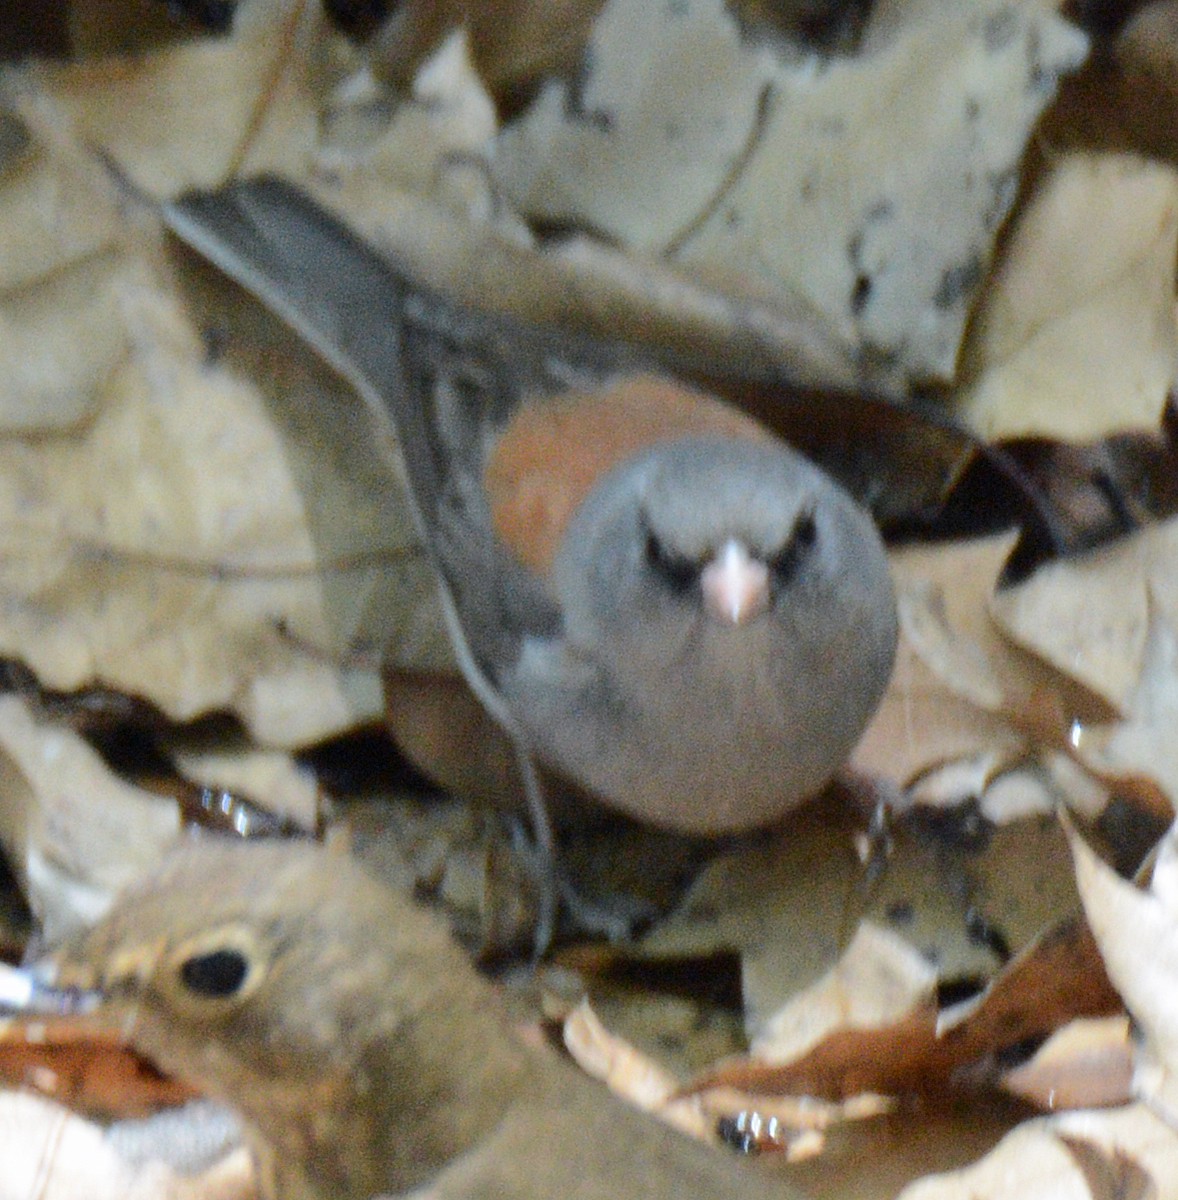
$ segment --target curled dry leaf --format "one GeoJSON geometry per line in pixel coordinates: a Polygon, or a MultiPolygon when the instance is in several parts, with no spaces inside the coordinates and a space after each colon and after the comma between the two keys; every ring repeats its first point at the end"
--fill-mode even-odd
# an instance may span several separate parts
{"type": "Polygon", "coordinates": [[[893,929],[936,961],[944,978],[987,977],[997,966],[993,952],[969,935],[958,885],[965,877],[947,836],[944,846],[907,829],[901,820],[892,831],[893,850],[882,878],[870,889],[862,864],[854,857],[853,840],[863,827],[863,814],[830,795],[795,814],[780,835],[740,846],[714,860],[700,874],[675,913],[643,939],[636,953],[654,959],[716,952],[721,949],[740,953],[745,1026],[753,1037],[791,998],[826,977],[858,920],[868,916],[876,924],[893,929]]]}
{"type": "Polygon", "coordinates": [[[985,754],[1014,759],[1025,751],[1026,738],[1002,716],[1009,670],[1000,675],[994,660],[1005,651],[987,621],[985,604],[1014,540],[1005,535],[1000,538],[929,549],[916,548],[891,553],[890,560],[897,591],[901,633],[893,675],[879,709],[851,758],[854,768],[906,785],[933,766],[985,754]]]}
{"type": "Polygon", "coordinates": [[[727,1125],[735,1139],[747,1134],[749,1149],[782,1151],[790,1162],[820,1154],[826,1129],[841,1120],[862,1120],[888,1110],[887,1102],[877,1097],[855,1097],[841,1105],[808,1098],[758,1096],[722,1087],[683,1096],[679,1083],[669,1072],[626,1041],[606,1031],[585,999],[565,1017],[563,1032],[566,1047],[581,1067],[629,1102],[662,1118],[674,1127],[701,1140],[715,1143],[727,1125]]]}
{"type": "MultiPolygon", "coordinates": [[[[901,635],[893,675],[882,703],[851,759],[854,768],[907,786],[949,765],[957,769],[956,798],[979,795],[1000,772],[1037,750],[1063,747],[1072,719],[1109,718],[1109,708],[1072,679],[1022,650],[993,619],[992,607],[1007,604],[1005,592],[994,593],[996,581],[1015,539],[1010,534],[990,538],[894,551],[889,558],[897,588],[901,635]]],[[[944,798],[947,779],[941,778],[937,794],[944,798]]]]}
{"type": "Polygon", "coordinates": [[[1029,1061],[1004,1074],[1002,1082],[1004,1089],[1033,1103],[1045,1110],[1109,1107],[1129,1101],[1132,1067],[1129,1022],[1125,1015],[1078,1020],[1065,1026],[1047,1040],[1029,1061]]]}
{"type": "MultiPolygon", "coordinates": [[[[836,1102],[864,1094],[939,1096],[999,1083],[1002,1054],[1045,1035],[1077,1018],[1101,1016],[1120,1011],[1120,1000],[1106,980],[1095,945],[1083,922],[1075,917],[1059,922],[1025,948],[991,982],[982,994],[949,1010],[939,1011],[932,997],[898,1005],[893,1018],[874,1022],[843,1021],[838,1012],[821,1012],[830,990],[822,984],[790,1002],[793,1010],[815,1009],[826,1025],[822,1037],[811,1044],[801,1038],[791,1056],[768,1059],[756,1053],[722,1062],[699,1075],[689,1088],[705,1094],[718,1087],[732,1087],[761,1096],[809,1095],[836,1102]]],[[[870,1003],[870,996],[856,1000],[861,1009],[870,1003]]]]}
{"type": "Polygon", "coordinates": [[[696,1099],[678,1097],[679,1081],[668,1071],[630,1044],[608,1032],[597,1017],[586,999],[567,1015],[563,1025],[564,1042],[571,1055],[587,1073],[605,1082],[612,1091],[637,1107],[659,1116],[681,1131],[704,1141],[715,1141],[714,1126],[703,1113],[696,1099]]]}
{"type": "Polygon", "coordinates": [[[852,757],[854,767],[908,787],[908,799],[941,806],[978,796],[991,819],[1009,819],[1020,812],[1041,811],[1060,801],[1091,817],[1101,811],[1111,791],[1146,811],[1169,817],[1178,786],[1169,735],[1178,698],[1174,685],[1178,594],[1172,582],[1178,573],[1178,521],[1170,519],[1103,548],[1049,563],[1018,586],[994,589],[1010,541],[1001,538],[895,551],[890,559],[897,586],[901,636],[893,675],[881,706],[852,757]]]}
{"type": "MultiPolygon", "coordinates": [[[[908,944],[908,952],[935,966],[935,983],[954,992],[1000,981],[1043,935],[1076,910],[1077,899],[1064,839],[1054,818],[1038,815],[1002,826],[991,825],[978,804],[943,811],[916,805],[891,820],[886,865],[876,878],[853,857],[852,844],[867,818],[859,810],[843,810],[836,795],[798,813],[778,837],[743,846],[714,860],[699,876],[675,914],[655,928],[632,952],[644,960],[728,950],[740,953],[745,1027],[756,1041],[773,1014],[797,1001],[810,1029],[829,1032],[832,1050],[815,1052],[822,1072],[842,1070],[839,1045],[858,1062],[884,1063],[884,1053],[876,1049],[858,1056],[854,1034],[845,1030],[847,1011],[869,1011],[878,1000],[876,983],[867,975],[867,997],[836,997],[825,1009],[806,1000],[806,990],[822,984],[860,922],[867,920],[908,944]]],[[[1027,969],[1018,988],[1035,1001],[1010,1022],[1028,1037],[1045,1034],[1078,1013],[1103,1012],[1117,1000],[1102,983],[1099,958],[1060,936],[1056,942],[1068,954],[1027,969]],[[1063,976],[1063,998],[1048,1002],[1032,982],[1042,969],[1044,989],[1063,976]],[[1068,962],[1082,964],[1087,982],[1082,985],[1064,971],[1068,962]],[[1067,995],[1081,1008],[1068,1008],[1067,995]]],[[[951,1065],[993,1050],[994,1027],[976,1026],[967,1046],[944,1049],[951,1065]]],[[[932,1005],[921,1011],[914,1037],[934,1039],[937,1013],[932,1005]]],[[[895,1033],[886,1061],[905,1060],[905,1042],[895,1033]]],[[[905,1065],[898,1089],[921,1086],[905,1065]]],[[[823,1082],[821,1094],[844,1096],[823,1082]]],[[[1000,1002],[1007,1013],[1013,1000],[1007,993],[1000,1002]]],[[[944,1077],[940,1066],[929,1076],[944,1077]]]]}
{"type": "Polygon", "coordinates": [[[319,825],[321,794],[313,773],[299,766],[291,755],[281,751],[263,750],[225,738],[212,745],[187,739],[182,736],[162,740],[171,760],[181,774],[198,786],[218,788],[240,795],[274,815],[284,818],[305,831],[314,831],[319,825]]]}
{"type": "Polygon", "coordinates": [[[1068,828],[1078,885],[1088,920],[1111,979],[1141,1031],[1133,1083],[1133,1090],[1178,1132],[1178,959],[1178,825],[1171,828],[1159,847],[1148,892],[1123,879],[1101,861],[1072,827],[1068,828]]]}
{"type": "Polygon", "coordinates": [[[864,1121],[890,1113],[894,1106],[889,1098],[863,1093],[839,1103],[820,1100],[812,1096],[768,1096],[720,1086],[693,1096],[716,1127],[722,1140],[744,1153],[783,1153],[786,1162],[800,1162],[820,1156],[827,1147],[827,1131],[840,1122],[864,1121]]]}
{"type": "Polygon", "coordinates": [[[107,907],[116,892],[155,863],[180,832],[177,804],[119,780],[81,737],[66,728],[36,718],[25,700],[13,695],[0,697],[0,776],[4,781],[5,802],[0,808],[0,833],[6,855],[20,876],[27,897],[47,940],[52,940],[96,919],[107,907]]]}
{"type": "Polygon", "coordinates": [[[1079,755],[1091,768],[1123,788],[1126,780],[1142,780],[1156,785],[1162,793],[1160,808],[1168,815],[1178,809],[1178,760],[1173,752],[1173,732],[1178,726],[1178,637],[1171,622],[1155,610],[1151,613],[1140,678],[1128,699],[1126,719],[1116,725],[1085,730],[1077,743],[1079,755]]]}
{"type": "Polygon", "coordinates": [[[465,29],[477,73],[502,110],[510,112],[547,76],[565,73],[574,67],[603,0],[439,0],[410,0],[394,10],[374,40],[371,59],[374,70],[403,90],[413,84],[422,63],[435,51],[440,41],[460,25],[465,29]]]}

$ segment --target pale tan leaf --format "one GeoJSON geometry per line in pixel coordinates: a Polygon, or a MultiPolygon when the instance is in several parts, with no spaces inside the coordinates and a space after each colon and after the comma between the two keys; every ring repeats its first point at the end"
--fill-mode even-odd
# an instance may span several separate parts
{"type": "Polygon", "coordinates": [[[1178,981],[1178,828],[1173,826],[1161,844],[1148,892],[1123,879],[1101,861],[1078,833],[1068,830],[1080,894],[1090,926],[1098,944],[1110,978],[1142,1032],[1133,1083],[1134,1092],[1154,1108],[1178,1130],[1178,981]]]}
{"type": "Polygon", "coordinates": [[[1011,638],[1105,699],[1114,708],[1124,713],[1142,676],[1152,612],[1178,629],[1178,520],[1170,519],[1094,552],[1053,562],[1040,569],[1024,584],[998,592],[990,606],[994,617],[1011,638]]]}
{"type": "Polygon", "coordinates": [[[1128,1017],[1120,1015],[1101,1018],[1080,1019],[1071,1022],[1051,1036],[1027,1062],[1005,1073],[1002,1080],[1002,1087],[1046,1110],[1101,1106],[1106,1107],[1127,1102],[1132,1072],[1132,1060],[1128,1017]]]}
{"type": "Polygon", "coordinates": [[[249,1153],[242,1148],[208,1169],[190,1176],[153,1161],[134,1165],[121,1158],[101,1128],[40,1097],[14,1092],[0,1092],[0,1160],[4,1165],[1,1189],[6,1200],[29,1197],[45,1200],[127,1200],[256,1200],[257,1186],[249,1153]]]}
{"type": "Polygon", "coordinates": [[[1178,226],[1178,170],[1126,155],[1076,155],[1058,160],[1019,219],[985,294],[962,359],[963,390],[958,399],[958,415],[986,439],[1029,434],[1087,440],[1129,428],[1155,429],[1178,364],[1178,311],[1175,298],[1174,265],[1178,226]]]}
{"type": "Polygon", "coordinates": [[[893,675],[879,709],[852,756],[854,768],[906,785],[932,769],[964,760],[981,760],[987,779],[1003,762],[1018,758],[1028,747],[1026,732],[1013,726],[1005,709],[1030,690],[1041,678],[1000,636],[985,610],[999,572],[1014,542],[1008,534],[994,538],[932,547],[915,547],[892,552],[890,562],[897,588],[901,633],[893,675]]]}
{"type": "Polygon", "coordinates": [[[194,739],[181,733],[159,739],[178,772],[199,786],[223,789],[246,798],[271,813],[285,818],[307,831],[315,831],[320,815],[321,791],[312,771],[300,767],[292,755],[282,751],[258,749],[245,740],[224,735],[211,740],[207,738],[194,739]]]}
{"type": "Polygon", "coordinates": [[[843,1029],[871,1028],[896,1022],[927,1006],[935,993],[938,970],[903,937],[866,920],[859,925],[849,946],[827,975],[768,1018],[751,1045],[752,1055],[766,1062],[782,1062],[798,1058],[831,1033],[843,1029]]]}
{"type": "Polygon", "coordinates": [[[1135,774],[1146,776],[1160,787],[1178,811],[1178,757],[1174,751],[1174,733],[1178,726],[1178,637],[1170,620],[1156,611],[1151,612],[1140,675],[1126,702],[1127,713],[1124,721],[1112,726],[1085,728],[1079,738],[1077,748],[1080,758],[1094,769],[1113,777],[1135,774]]]}
{"type": "Polygon", "coordinates": [[[17,871],[47,939],[52,940],[101,916],[117,891],[157,862],[179,834],[180,820],[176,802],[119,780],[90,746],[68,728],[36,718],[24,699],[11,695],[0,697],[0,778],[5,802],[0,807],[0,834],[7,858],[17,871]]]}
{"type": "Polygon", "coordinates": [[[281,170],[302,172],[315,139],[315,109],[311,89],[313,50],[324,32],[320,6],[300,0],[251,0],[238,6],[231,38],[199,38],[141,55],[102,58],[60,66],[40,63],[27,69],[25,102],[49,106],[78,142],[104,149],[143,190],[162,198],[189,187],[216,187],[234,174],[281,170]]]}
{"type": "Polygon", "coordinates": [[[1140,1104],[1110,1111],[1078,1112],[1027,1122],[1017,1127],[986,1157],[966,1169],[923,1179],[904,1188],[897,1200],[1069,1200],[1173,1200],[1178,1194],[1178,1137],[1140,1104]],[[1102,1159],[1105,1170],[1094,1171],[1085,1147],[1102,1159]]]}
{"type": "Polygon", "coordinates": [[[773,75],[774,61],[767,49],[744,46],[735,18],[719,3],[697,0],[672,10],[625,0],[614,0],[601,11],[591,33],[587,75],[575,100],[568,84],[550,80],[525,116],[503,131],[496,149],[496,175],[522,210],[551,220],[579,216],[590,226],[605,229],[630,246],[644,250],[661,249],[691,227],[710,206],[718,189],[738,170],[757,133],[761,92],[773,75]]]}
{"type": "Polygon", "coordinates": [[[71,143],[35,104],[30,104],[31,127],[13,113],[10,117],[28,140],[22,151],[5,164],[0,179],[0,290],[5,293],[34,283],[118,245],[123,227],[117,211],[116,199],[100,165],[75,143],[71,143]]]}
{"type": "Polygon", "coordinates": [[[950,376],[973,290],[981,280],[994,234],[1013,197],[1013,173],[1030,126],[1048,98],[1056,74],[1079,65],[1086,40],[1042,3],[929,4],[913,0],[878,13],[860,57],[824,63],[780,61],[763,42],[741,42],[734,19],[718,0],[698,0],[663,11],[632,0],[613,0],[593,29],[587,75],[574,98],[566,84],[549,82],[533,110],[500,135],[495,168],[504,188],[527,212],[554,219],[578,218],[635,246],[668,251],[725,287],[761,300],[812,304],[845,344],[895,361],[902,376],[950,376]]]}
{"type": "Polygon", "coordinates": [[[605,1029],[587,1001],[583,1000],[567,1017],[562,1028],[566,1048],[584,1070],[607,1084],[613,1092],[637,1107],[657,1115],[681,1131],[704,1141],[715,1141],[714,1125],[702,1111],[697,1097],[676,1098],[680,1083],[671,1073],[633,1046],[605,1029]]]}
{"type": "Polygon", "coordinates": [[[22,433],[74,426],[92,412],[98,392],[127,350],[126,330],[118,312],[109,305],[110,292],[128,281],[135,267],[118,254],[100,254],[84,260],[41,283],[6,293],[0,300],[0,376],[6,383],[0,394],[0,426],[6,432],[22,433]]]}
{"type": "Polygon", "coordinates": [[[72,436],[49,441],[0,441],[0,542],[6,547],[1,578],[0,650],[24,659],[47,685],[67,691],[96,682],[148,698],[175,719],[186,720],[213,709],[234,709],[262,742],[290,746],[317,739],[381,713],[380,684],[373,669],[345,671],[334,664],[365,631],[393,643],[393,656],[435,667],[450,660],[427,565],[412,554],[415,540],[396,479],[357,399],[225,284],[214,290],[220,319],[237,332],[222,363],[210,364],[188,311],[145,270],[108,300],[124,323],[131,352],[107,382],[95,420],[72,436]]]}

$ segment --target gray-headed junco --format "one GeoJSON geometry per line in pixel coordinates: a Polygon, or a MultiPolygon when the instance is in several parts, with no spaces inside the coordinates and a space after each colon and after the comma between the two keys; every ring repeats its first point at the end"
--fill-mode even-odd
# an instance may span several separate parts
{"type": "Polygon", "coordinates": [[[741,412],[675,379],[647,353],[456,308],[415,286],[293,186],[261,178],[164,206],[172,230],[261,297],[353,382],[399,445],[421,533],[437,567],[459,661],[473,689],[523,750],[633,817],[675,830],[713,835],[768,823],[818,790],[841,765],[873,711],[890,674],[897,629],[893,594],[881,541],[868,515],[829,477],[741,412]]]}

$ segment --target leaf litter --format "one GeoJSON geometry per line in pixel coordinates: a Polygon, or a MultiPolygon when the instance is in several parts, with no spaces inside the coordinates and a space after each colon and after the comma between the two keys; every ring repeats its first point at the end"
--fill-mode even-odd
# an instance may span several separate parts
{"type": "MultiPolygon", "coordinates": [[[[578,82],[545,56],[509,60],[457,35],[423,52],[407,103],[388,103],[380,51],[346,42],[313,3],[246,0],[227,35],[185,33],[132,50],[134,23],[84,28],[87,58],[7,69],[0,310],[11,361],[2,393],[0,648],[56,693],[103,687],[149,700],[175,728],[227,711],[259,754],[248,781],[178,732],[160,741],[182,770],[308,816],[308,789],[290,753],[383,717],[379,654],[412,671],[453,671],[394,473],[347,419],[357,401],[263,313],[162,237],[156,222],[114,185],[97,151],[153,198],[272,169],[296,180],[430,285],[537,320],[561,319],[715,361],[725,357],[831,389],[864,380],[897,396],[930,379],[955,418],[983,437],[1032,436],[1063,444],[1157,431],[1176,368],[1174,145],[1069,146],[1019,175],[1039,115],[1057,138],[1070,90],[1114,85],[1089,65],[1051,111],[1057,81],[1083,61],[1085,38],[1049,5],[880,5],[848,52],[785,44],[701,0],[660,19],[615,0],[582,21],[594,69],[578,82]],[[645,76],[623,54],[639,19],[669,48],[645,76]],[[504,78],[535,94],[512,110],[504,78]]],[[[1069,1095],[1100,1107],[1023,1122],[972,1173],[911,1184],[905,1196],[1167,1194],[1175,1147],[1167,1103],[1173,1019],[1140,984],[1167,961],[1138,930],[1142,915],[1082,857],[1083,923],[1054,809],[1066,806],[1123,866],[1167,824],[1177,782],[1171,745],[1176,625],[1172,527],[1148,494],[1116,543],[1048,564],[1017,585],[999,584],[1011,538],[970,538],[893,551],[904,635],[893,684],[836,800],[718,855],[643,942],[612,954],[644,968],[735,950],[743,998],[728,1057],[704,1071],[672,1064],[710,1005],[679,1006],[675,1037],[635,1027],[656,1058],[673,1060],[662,1098],[700,1109],[708,1084],[743,1088],[703,1124],[784,1129],[810,1154],[838,1161],[843,1116],[920,1125],[911,1097],[936,1108],[1005,1087],[1049,1109],[1069,1095]],[[1126,1044],[1117,995],[1147,1032],[1144,1050],[1126,1044]],[[889,800],[892,825],[866,845],[870,807],[889,800]],[[817,1093],[818,1119],[800,1117],[795,1092],[817,1093]]],[[[3,841],[41,916],[64,922],[95,913],[119,882],[152,861],[179,821],[173,800],[126,784],[67,724],[13,695],[5,698],[3,841]]],[[[163,1167],[128,1167],[93,1128],[16,1092],[3,1094],[4,1123],[36,1171],[51,1163],[49,1195],[71,1196],[70,1162],[90,1161],[86,1194],[228,1195],[224,1164],[182,1184],[163,1167]]],[[[1100,54],[1121,59],[1123,110],[1165,91],[1175,5],[1149,3],[1100,54]]],[[[427,868],[384,850],[384,866],[405,883],[427,868]]],[[[1151,902],[1164,908],[1169,852],[1161,851],[1151,902]]],[[[820,1194],[857,1194],[847,1165],[820,1194]]],[[[976,1144],[958,1131],[944,1161],[976,1144]]]]}

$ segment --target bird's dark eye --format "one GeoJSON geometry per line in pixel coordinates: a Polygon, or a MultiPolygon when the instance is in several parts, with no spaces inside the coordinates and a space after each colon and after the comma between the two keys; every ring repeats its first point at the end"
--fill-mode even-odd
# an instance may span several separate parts
{"type": "Polygon", "coordinates": [[[645,535],[644,553],[646,561],[659,578],[677,592],[684,592],[695,586],[698,582],[700,574],[699,564],[684,556],[676,554],[668,549],[663,541],[652,531],[648,529],[645,535]]]}
{"type": "Polygon", "coordinates": [[[241,951],[236,949],[219,949],[190,957],[180,965],[180,977],[185,986],[192,992],[204,997],[217,998],[228,998],[239,992],[249,973],[250,962],[241,951]]]}
{"type": "Polygon", "coordinates": [[[795,577],[799,568],[816,544],[818,533],[815,517],[812,511],[807,511],[799,515],[788,541],[780,553],[770,560],[769,565],[776,581],[779,586],[787,584],[795,577]]]}

